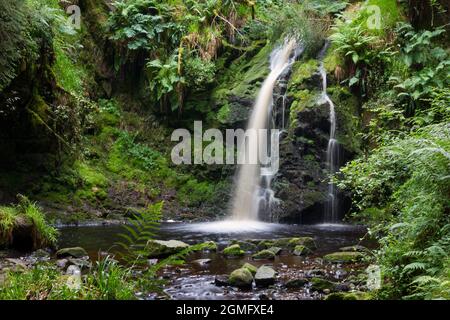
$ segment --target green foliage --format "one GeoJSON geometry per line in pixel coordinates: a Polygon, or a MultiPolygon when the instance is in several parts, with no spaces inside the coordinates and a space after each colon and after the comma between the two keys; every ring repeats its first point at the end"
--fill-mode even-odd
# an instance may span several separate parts
{"type": "Polygon", "coordinates": [[[137,263],[141,263],[146,261],[145,250],[144,250],[148,241],[154,237],[155,233],[159,227],[159,222],[162,216],[163,201],[149,206],[147,208],[133,214],[128,220],[128,225],[124,225],[125,233],[119,235],[125,240],[118,243],[125,251],[124,257],[128,262],[137,263]]]}
{"type": "Polygon", "coordinates": [[[36,203],[32,202],[25,196],[19,195],[19,203],[14,206],[5,207],[5,206],[0,207],[0,246],[9,246],[13,240],[12,236],[15,228],[20,228],[25,224],[30,223],[32,227],[31,229],[34,249],[56,245],[58,232],[53,226],[49,225],[42,210],[38,207],[36,203]]]}
{"type": "Polygon", "coordinates": [[[205,89],[206,86],[214,82],[216,67],[214,63],[210,61],[205,61],[198,57],[194,57],[186,60],[184,65],[185,83],[190,87],[196,90],[200,90],[205,89]]]}
{"type": "Polygon", "coordinates": [[[439,28],[433,31],[423,31],[417,32],[408,24],[400,24],[397,30],[399,46],[402,48],[400,55],[405,64],[411,71],[407,73],[394,74],[390,80],[394,83],[401,103],[405,105],[409,114],[413,115],[416,109],[420,109],[420,105],[428,105],[423,102],[430,98],[434,90],[446,88],[450,87],[450,81],[448,77],[450,70],[450,61],[449,56],[445,49],[437,45],[435,39],[445,33],[445,28],[439,28]]]}
{"type": "Polygon", "coordinates": [[[330,37],[337,52],[341,54],[352,72],[347,80],[350,87],[357,85],[360,89],[360,91],[363,96],[367,95],[370,89],[374,90],[380,81],[383,80],[378,77],[383,74],[382,70],[389,61],[392,54],[391,50],[378,36],[372,35],[368,32],[366,27],[361,24],[354,24],[352,20],[338,20],[332,29],[334,32],[330,37]]]}
{"type": "Polygon", "coordinates": [[[368,158],[353,161],[341,170],[345,176],[339,186],[351,189],[358,210],[364,210],[365,214],[377,213],[377,217],[372,219],[371,232],[378,237],[381,247],[377,255],[379,262],[382,266],[385,284],[379,297],[390,298],[411,297],[420,298],[429,297],[428,285],[432,283],[435,288],[442,287],[442,291],[435,290],[433,294],[435,298],[448,296],[448,273],[445,268],[449,258],[450,246],[450,228],[448,195],[450,190],[449,178],[450,158],[450,127],[447,123],[428,126],[404,137],[394,138],[371,154],[368,158]]]}

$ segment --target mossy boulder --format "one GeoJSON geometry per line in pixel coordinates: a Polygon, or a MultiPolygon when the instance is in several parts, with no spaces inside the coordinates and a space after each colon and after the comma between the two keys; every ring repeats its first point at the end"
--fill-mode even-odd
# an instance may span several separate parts
{"type": "Polygon", "coordinates": [[[362,253],[353,251],[349,252],[342,251],[340,252],[336,252],[328,254],[323,257],[323,260],[327,262],[338,263],[348,263],[360,261],[362,260],[364,256],[362,253]]]}
{"type": "Polygon", "coordinates": [[[245,253],[245,251],[241,249],[240,245],[238,244],[234,244],[232,245],[227,247],[223,250],[223,254],[228,257],[236,257],[243,256],[245,253]]]}
{"type": "Polygon", "coordinates": [[[302,245],[306,247],[311,250],[312,250],[316,249],[316,245],[314,239],[310,237],[294,237],[296,238],[291,238],[288,243],[288,247],[290,248],[294,248],[297,246],[302,245]]]}
{"type": "Polygon", "coordinates": [[[360,245],[355,245],[351,246],[348,246],[339,248],[340,251],[347,252],[353,252],[351,251],[360,252],[366,252],[369,250],[365,247],[360,245]]]}
{"type": "Polygon", "coordinates": [[[67,258],[65,257],[81,258],[87,256],[88,256],[88,254],[86,250],[84,248],[80,247],[72,247],[68,248],[64,248],[57,251],[56,254],[57,258],[67,258]]]}
{"type": "Polygon", "coordinates": [[[281,253],[282,249],[283,248],[272,246],[274,247],[271,247],[266,250],[271,251],[276,255],[279,255],[281,253]]]}
{"type": "Polygon", "coordinates": [[[320,292],[324,292],[325,290],[334,291],[335,287],[336,284],[328,280],[320,278],[313,278],[310,280],[311,286],[311,290],[314,291],[320,292]]]}
{"type": "Polygon", "coordinates": [[[238,244],[242,250],[247,251],[252,251],[256,250],[257,246],[253,243],[248,241],[234,240],[232,240],[229,245],[238,244]]]}
{"type": "Polygon", "coordinates": [[[307,247],[303,245],[296,245],[294,249],[293,254],[297,256],[302,256],[310,254],[312,251],[307,247]]]}
{"type": "Polygon", "coordinates": [[[213,241],[208,241],[201,244],[200,243],[201,250],[206,251],[217,251],[218,247],[217,244],[213,241]]]}
{"type": "Polygon", "coordinates": [[[356,292],[338,292],[332,293],[326,296],[324,300],[370,300],[371,298],[371,294],[366,292],[354,291],[356,292]]]}
{"type": "Polygon", "coordinates": [[[276,273],[274,269],[268,266],[262,266],[257,269],[257,271],[255,275],[255,284],[259,287],[266,287],[274,284],[276,275],[276,273]]]}
{"type": "Polygon", "coordinates": [[[274,260],[275,258],[275,254],[271,251],[266,249],[261,251],[260,251],[252,256],[252,259],[257,260],[274,260]]]}
{"type": "Polygon", "coordinates": [[[257,249],[260,250],[268,249],[269,248],[273,246],[274,246],[274,241],[272,240],[261,240],[257,245],[257,249]]]}
{"type": "Polygon", "coordinates": [[[249,263],[246,263],[241,267],[246,269],[248,270],[253,274],[251,275],[255,275],[257,271],[257,267],[249,263]]]}
{"type": "Polygon", "coordinates": [[[175,240],[170,240],[166,241],[160,240],[148,240],[146,247],[147,256],[150,258],[155,258],[166,257],[180,252],[185,249],[189,247],[189,245],[181,241],[175,240]]]}
{"type": "Polygon", "coordinates": [[[286,282],[284,286],[287,288],[294,288],[296,289],[304,287],[308,282],[308,280],[304,278],[300,278],[296,279],[292,279],[287,282],[286,282]]]}
{"type": "Polygon", "coordinates": [[[252,286],[253,281],[253,277],[251,272],[246,268],[240,268],[235,270],[234,270],[230,275],[228,279],[228,283],[233,286],[244,288],[248,288],[252,286]]]}

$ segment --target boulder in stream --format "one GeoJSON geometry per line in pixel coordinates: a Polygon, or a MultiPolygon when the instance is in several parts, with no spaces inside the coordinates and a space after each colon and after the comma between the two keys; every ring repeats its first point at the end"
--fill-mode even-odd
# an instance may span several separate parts
{"type": "Polygon", "coordinates": [[[149,240],[146,247],[147,253],[147,258],[153,258],[166,257],[178,253],[183,250],[190,246],[182,241],[174,240],[170,240],[166,241],[160,240],[149,240]]]}
{"type": "Polygon", "coordinates": [[[299,256],[307,255],[311,253],[311,250],[307,247],[303,245],[296,245],[293,252],[294,255],[299,256]]]}
{"type": "Polygon", "coordinates": [[[312,278],[310,282],[311,282],[311,289],[312,291],[325,292],[329,291],[331,292],[335,290],[335,286],[336,284],[328,280],[320,278],[312,278]]]}
{"type": "Polygon", "coordinates": [[[224,286],[228,286],[229,284],[229,276],[227,275],[216,275],[215,278],[214,284],[217,286],[221,287],[224,286]]]}
{"type": "Polygon", "coordinates": [[[253,274],[251,275],[255,275],[257,271],[257,267],[249,263],[246,263],[241,267],[246,269],[248,270],[253,274]]]}
{"type": "Polygon", "coordinates": [[[364,256],[362,253],[354,251],[344,252],[346,251],[342,251],[340,252],[336,252],[325,255],[323,258],[324,261],[335,263],[348,263],[360,261],[364,256]]]}
{"type": "Polygon", "coordinates": [[[259,267],[256,273],[255,278],[255,284],[259,287],[266,287],[274,284],[275,280],[276,273],[274,269],[268,266],[264,266],[259,267]]]}
{"type": "Polygon", "coordinates": [[[271,251],[266,249],[261,251],[260,251],[252,256],[252,259],[257,260],[274,260],[275,258],[275,254],[271,251]]]}
{"type": "Polygon", "coordinates": [[[230,275],[229,278],[229,283],[230,285],[242,288],[250,288],[252,285],[253,281],[253,277],[251,273],[248,269],[244,268],[234,270],[230,275]]]}
{"type": "Polygon", "coordinates": [[[242,250],[247,251],[255,251],[257,247],[254,243],[246,241],[236,240],[232,240],[231,242],[230,240],[230,245],[238,244],[242,250]]]}
{"type": "Polygon", "coordinates": [[[223,254],[228,257],[236,257],[243,256],[245,253],[245,251],[241,249],[240,245],[238,244],[234,244],[232,245],[227,247],[223,250],[223,254]]]}
{"type": "Polygon", "coordinates": [[[283,248],[273,246],[273,247],[268,248],[267,250],[272,251],[275,255],[279,255],[281,253],[282,249],[283,248]]]}
{"type": "Polygon", "coordinates": [[[69,248],[64,248],[57,251],[56,254],[57,258],[67,258],[65,257],[81,258],[87,256],[88,256],[88,254],[86,250],[84,248],[80,247],[73,247],[69,248]]]}
{"type": "Polygon", "coordinates": [[[354,245],[352,246],[348,246],[339,248],[340,251],[347,252],[354,252],[352,251],[361,252],[365,252],[370,251],[367,248],[361,245],[354,245]]]}
{"type": "Polygon", "coordinates": [[[294,288],[296,289],[304,287],[308,282],[308,280],[304,278],[300,278],[296,279],[292,279],[287,282],[286,282],[284,286],[287,288],[294,288]]]}

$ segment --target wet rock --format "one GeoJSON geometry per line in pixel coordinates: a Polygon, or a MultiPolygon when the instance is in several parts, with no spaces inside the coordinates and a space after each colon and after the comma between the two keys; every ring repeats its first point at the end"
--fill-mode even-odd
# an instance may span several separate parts
{"type": "Polygon", "coordinates": [[[146,247],[147,253],[147,258],[153,258],[166,257],[179,252],[190,246],[182,241],[174,240],[165,241],[161,240],[149,240],[146,247]]]}
{"type": "Polygon", "coordinates": [[[307,255],[311,253],[311,250],[307,247],[303,245],[296,245],[293,252],[294,255],[299,256],[307,255]]]}
{"type": "Polygon", "coordinates": [[[57,258],[63,258],[70,257],[77,258],[81,258],[88,255],[87,251],[81,247],[73,247],[69,248],[64,248],[57,251],[56,254],[57,258]]]}
{"type": "Polygon", "coordinates": [[[75,265],[71,265],[67,268],[66,273],[68,275],[77,275],[81,274],[81,271],[79,267],[75,265]]]}
{"type": "Polygon", "coordinates": [[[201,246],[203,251],[209,251],[214,252],[218,250],[218,248],[217,244],[213,241],[208,241],[201,244],[201,246]]]}
{"type": "Polygon", "coordinates": [[[336,284],[334,288],[334,291],[339,292],[346,292],[350,291],[351,287],[350,289],[350,284],[348,283],[338,283],[340,284],[336,284]]]}
{"type": "Polygon", "coordinates": [[[288,243],[288,247],[290,248],[294,248],[299,245],[303,245],[304,246],[311,250],[312,250],[316,249],[316,245],[314,239],[310,237],[294,237],[296,238],[291,238],[288,243]]]}
{"type": "Polygon", "coordinates": [[[259,287],[266,287],[274,284],[275,280],[276,273],[274,269],[268,266],[262,266],[257,269],[257,271],[255,275],[255,284],[259,287]]]}
{"type": "Polygon", "coordinates": [[[354,252],[352,251],[361,252],[365,252],[369,251],[366,247],[359,245],[355,245],[351,246],[348,246],[339,248],[340,251],[347,252],[354,252]]]}
{"type": "Polygon", "coordinates": [[[257,248],[257,250],[262,250],[267,249],[273,246],[274,246],[274,241],[270,240],[262,240],[258,243],[257,248]]]}
{"type": "Polygon", "coordinates": [[[325,255],[322,259],[327,262],[338,263],[347,263],[354,262],[362,260],[364,256],[362,253],[358,252],[347,252],[341,251],[343,252],[337,252],[325,255]]]}
{"type": "Polygon", "coordinates": [[[229,278],[229,283],[230,285],[242,288],[248,288],[252,286],[253,278],[252,274],[249,270],[244,268],[234,270],[230,275],[229,278]]]}
{"type": "Polygon", "coordinates": [[[256,267],[253,265],[249,263],[246,263],[241,267],[247,269],[253,274],[251,275],[255,275],[257,271],[257,267],[256,267]]]}
{"type": "Polygon", "coordinates": [[[311,290],[314,291],[323,292],[327,289],[331,291],[334,291],[335,287],[335,283],[332,282],[321,278],[312,278],[310,282],[311,282],[311,290]]]}
{"type": "Polygon", "coordinates": [[[324,270],[318,269],[311,269],[313,270],[309,270],[306,272],[306,276],[310,278],[318,277],[322,277],[326,276],[326,272],[324,270]]]}
{"type": "Polygon", "coordinates": [[[38,261],[46,261],[50,259],[50,253],[45,250],[41,249],[36,250],[38,251],[32,252],[34,253],[30,256],[33,258],[37,260],[38,261]]]}
{"type": "Polygon", "coordinates": [[[292,279],[287,282],[286,282],[284,286],[287,288],[301,288],[305,286],[308,282],[308,280],[304,278],[299,278],[297,279],[292,279]]]}
{"type": "Polygon", "coordinates": [[[273,260],[275,259],[275,255],[272,251],[265,249],[267,250],[263,250],[257,253],[252,256],[252,259],[257,260],[273,260]]]}
{"type": "Polygon", "coordinates": [[[194,260],[193,263],[198,265],[201,266],[205,266],[211,263],[212,260],[210,259],[196,259],[198,260],[194,260]]]}
{"type": "Polygon", "coordinates": [[[245,253],[245,251],[241,249],[240,245],[238,244],[234,244],[232,245],[227,247],[223,250],[223,254],[228,257],[236,257],[243,256],[245,253]]]}
{"type": "Polygon", "coordinates": [[[275,255],[279,255],[281,253],[282,249],[283,248],[277,247],[271,247],[266,250],[272,251],[275,255]]]}
{"type": "Polygon", "coordinates": [[[257,247],[258,246],[253,243],[248,241],[232,240],[230,243],[230,245],[237,244],[239,245],[241,249],[248,252],[251,251],[255,251],[257,247]]]}
{"type": "Polygon", "coordinates": [[[228,286],[229,284],[229,276],[227,275],[216,275],[215,278],[214,284],[217,286],[221,287],[222,286],[228,286]]]}
{"type": "Polygon", "coordinates": [[[69,262],[69,260],[64,258],[63,259],[59,259],[56,261],[56,265],[58,268],[65,269],[67,266],[69,262]]]}

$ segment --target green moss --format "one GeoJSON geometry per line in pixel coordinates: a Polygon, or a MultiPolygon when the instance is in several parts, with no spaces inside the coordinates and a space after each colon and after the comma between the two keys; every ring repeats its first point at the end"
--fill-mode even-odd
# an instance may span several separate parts
{"type": "Polygon", "coordinates": [[[335,283],[332,282],[321,278],[312,278],[310,282],[311,282],[311,290],[315,291],[322,292],[325,290],[328,290],[333,291],[335,287],[335,283]]]}
{"type": "Polygon", "coordinates": [[[252,259],[257,260],[274,260],[275,258],[275,254],[271,251],[267,249],[265,249],[253,255],[252,254],[252,259]]]}
{"type": "Polygon", "coordinates": [[[311,59],[307,61],[299,61],[295,62],[292,68],[292,74],[289,81],[288,85],[291,89],[295,88],[298,89],[304,82],[306,80],[310,78],[318,71],[319,63],[316,59],[311,59]]]}
{"type": "Polygon", "coordinates": [[[257,271],[257,267],[249,263],[245,263],[242,267],[242,268],[246,269],[251,272],[251,274],[254,276],[255,275],[257,271]]]}
{"type": "Polygon", "coordinates": [[[341,56],[338,52],[338,51],[332,47],[330,48],[329,48],[325,57],[323,61],[323,65],[328,75],[329,73],[333,74],[337,66],[344,66],[344,62],[341,56]]]}
{"type": "Polygon", "coordinates": [[[229,246],[224,249],[223,252],[224,255],[230,257],[234,257],[243,256],[245,253],[240,247],[238,244],[234,244],[234,245],[229,246]]]}
{"type": "Polygon", "coordinates": [[[345,263],[354,262],[362,260],[364,256],[362,253],[358,252],[345,252],[341,251],[343,252],[337,252],[325,255],[323,259],[328,262],[338,262],[345,263]]]}

